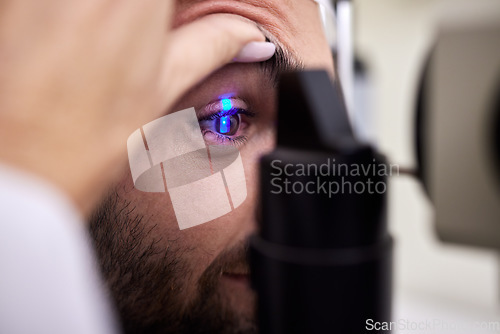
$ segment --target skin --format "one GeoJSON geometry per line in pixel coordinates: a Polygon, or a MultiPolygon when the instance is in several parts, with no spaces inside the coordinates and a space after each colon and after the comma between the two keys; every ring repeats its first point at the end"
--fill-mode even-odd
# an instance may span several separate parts
{"type": "MultiPolygon", "coordinates": [[[[276,109],[276,87],[274,81],[262,71],[259,64],[231,64],[214,73],[183,96],[166,114],[194,106],[198,114],[203,114],[207,104],[225,93],[245,101],[249,109],[256,113],[256,117],[244,119],[244,134],[249,138],[245,143],[237,145],[243,159],[248,195],[244,203],[229,214],[201,225],[184,230],[179,230],[168,194],[148,193],[135,190],[128,165],[124,164],[120,182],[115,185],[91,219],[91,230],[104,274],[113,294],[126,332],[135,333],[255,333],[255,296],[248,282],[249,269],[246,259],[246,239],[258,229],[258,159],[274,147],[274,121],[276,109]]],[[[181,27],[214,13],[228,13],[237,15],[254,22],[296,62],[306,69],[327,69],[333,77],[332,57],[323,34],[316,3],[308,0],[276,0],[208,1],[178,0],[173,21],[174,27],[181,27]]],[[[205,135],[205,140],[211,144],[230,145],[214,142],[212,137],[205,135]]]]}
{"type": "Polygon", "coordinates": [[[234,15],[215,15],[172,29],[175,3],[171,1],[151,0],[140,2],[133,0],[114,1],[110,0],[69,1],[53,0],[1,0],[0,5],[0,162],[28,172],[51,183],[65,193],[81,213],[88,214],[115,178],[119,167],[126,158],[126,149],[123,144],[135,129],[166,112],[190,88],[215,70],[235,58],[243,46],[252,41],[264,41],[264,37],[252,22],[234,15]]]}
{"type": "Polygon", "coordinates": [[[221,1],[109,0],[67,1],[61,0],[1,0],[0,5],[0,162],[28,172],[52,184],[66,194],[81,214],[86,215],[93,211],[91,228],[103,273],[114,297],[126,331],[133,333],[255,332],[253,307],[255,297],[248,286],[245,241],[256,230],[257,158],[273,148],[275,100],[275,83],[255,64],[231,64],[214,73],[217,68],[232,62],[244,45],[254,41],[264,41],[265,35],[305,68],[325,68],[333,74],[332,59],[322,34],[316,5],[310,0],[221,1]],[[240,207],[224,217],[184,231],[179,231],[168,195],[146,194],[134,189],[126,159],[125,144],[129,135],[140,126],[165,114],[194,105],[200,114],[208,102],[227,92],[243,100],[258,116],[245,120],[247,143],[239,146],[245,169],[248,198],[240,207]],[[99,210],[93,210],[100,200],[99,210]]]}

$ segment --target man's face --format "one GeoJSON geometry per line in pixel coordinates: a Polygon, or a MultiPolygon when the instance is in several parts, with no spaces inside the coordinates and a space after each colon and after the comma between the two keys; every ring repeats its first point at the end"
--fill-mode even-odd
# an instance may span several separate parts
{"type": "Polygon", "coordinates": [[[258,158],[273,148],[276,90],[275,77],[280,71],[301,68],[323,68],[333,73],[332,58],[323,35],[317,4],[310,0],[264,0],[222,1],[178,0],[174,25],[180,26],[207,15],[221,13],[234,14],[255,22],[278,47],[278,55],[264,64],[231,64],[215,73],[185,95],[169,113],[195,106],[198,118],[205,119],[214,111],[210,106],[221,96],[229,96],[245,113],[240,114],[236,132],[226,135],[210,131],[204,132],[205,141],[211,145],[234,145],[238,147],[243,161],[248,195],[244,203],[227,215],[198,226],[180,231],[168,193],[146,193],[134,189],[130,169],[124,166],[123,177],[91,219],[91,230],[104,275],[114,297],[125,331],[131,333],[255,333],[255,297],[250,288],[248,278],[249,269],[246,259],[247,237],[257,229],[258,158]]]}

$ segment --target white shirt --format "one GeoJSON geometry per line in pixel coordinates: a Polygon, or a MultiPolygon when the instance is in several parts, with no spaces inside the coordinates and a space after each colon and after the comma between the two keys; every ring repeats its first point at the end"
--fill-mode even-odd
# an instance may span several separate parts
{"type": "Polygon", "coordinates": [[[66,196],[53,186],[32,176],[0,165],[0,333],[11,334],[25,333],[70,334],[88,333],[93,334],[118,332],[113,312],[96,266],[94,253],[81,216],[66,196]]]}

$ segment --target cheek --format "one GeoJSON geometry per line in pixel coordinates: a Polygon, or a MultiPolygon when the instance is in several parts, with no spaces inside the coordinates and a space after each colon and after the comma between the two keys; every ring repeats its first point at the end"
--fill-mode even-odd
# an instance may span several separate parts
{"type": "Polygon", "coordinates": [[[248,188],[257,188],[259,177],[259,166],[261,157],[271,152],[276,147],[275,136],[275,130],[273,126],[273,122],[269,121],[264,125],[257,132],[240,151],[243,161],[248,188]]]}
{"type": "Polygon", "coordinates": [[[257,135],[253,136],[251,140],[240,150],[244,166],[247,189],[247,200],[241,205],[242,206],[233,212],[238,215],[239,221],[242,223],[238,226],[242,229],[245,238],[255,231],[257,224],[256,218],[257,214],[259,197],[259,168],[260,160],[263,155],[267,154],[273,150],[275,146],[274,131],[271,127],[265,129],[261,129],[257,135]]]}
{"type": "Polygon", "coordinates": [[[119,189],[118,195],[122,198],[130,203],[135,213],[145,218],[142,220],[146,224],[156,224],[159,229],[166,232],[174,229],[177,225],[175,218],[175,214],[171,205],[170,197],[168,193],[150,193],[139,191],[134,188],[130,171],[128,171],[128,175],[123,180],[119,189]]]}
{"type": "Polygon", "coordinates": [[[151,261],[160,261],[164,254],[174,254],[180,258],[169,258],[179,263],[179,269],[174,272],[178,275],[184,298],[187,302],[197,295],[197,281],[204,271],[213,260],[216,255],[213,250],[217,248],[214,228],[209,226],[201,226],[181,231],[178,226],[172,204],[168,193],[147,193],[135,190],[129,170],[116,189],[120,199],[130,203],[129,207],[137,216],[142,217],[141,224],[145,231],[150,231],[144,241],[145,246],[154,243],[156,250],[156,259],[152,256],[146,260],[151,261]],[[172,253],[167,252],[172,249],[172,253]]]}
{"type": "Polygon", "coordinates": [[[127,171],[117,189],[120,198],[130,203],[130,208],[139,216],[143,217],[142,223],[146,231],[151,231],[148,242],[155,241],[159,251],[160,255],[170,247],[180,251],[183,264],[187,266],[188,273],[182,272],[187,275],[184,280],[186,289],[193,289],[198,279],[204,271],[221,252],[242,242],[255,230],[256,224],[255,215],[258,191],[258,163],[261,156],[271,150],[274,145],[272,140],[273,135],[271,130],[261,131],[240,149],[244,167],[247,189],[247,198],[243,204],[227,215],[201,225],[183,230],[179,229],[172,204],[168,193],[148,193],[136,190],[133,185],[130,170],[127,171]]]}
{"type": "Polygon", "coordinates": [[[146,242],[150,243],[154,241],[160,257],[170,248],[179,251],[183,265],[188,267],[181,273],[186,276],[183,280],[187,289],[195,286],[198,279],[214,258],[230,245],[234,239],[239,213],[233,212],[218,219],[188,229],[180,230],[176,219],[174,210],[168,193],[148,193],[135,190],[129,170],[116,189],[120,198],[130,203],[129,208],[134,210],[135,214],[143,218],[141,222],[145,231],[152,231],[148,234],[146,242]]]}

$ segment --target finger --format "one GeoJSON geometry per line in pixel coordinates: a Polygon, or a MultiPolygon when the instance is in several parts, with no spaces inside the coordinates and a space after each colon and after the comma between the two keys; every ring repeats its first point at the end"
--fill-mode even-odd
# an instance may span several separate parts
{"type": "Polygon", "coordinates": [[[275,54],[276,48],[275,44],[267,42],[250,42],[243,47],[233,60],[236,62],[247,63],[256,62],[260,62],[265,61],[269,59],[275,54]]]}
{"type": "Polygon", "coordinates": [[[195,85],[215,70],[233,61],[240,53],[245,46],[252,42],[265,42],[265,37],[253,22],[235,15],[225,14],[214,14],[195,21],[172,32],[168,41],[166,53],[164,60],[164,70],[161,82],[160,89],[164,98],[163,110],[173,103],[191,87],[195,85]]]}

